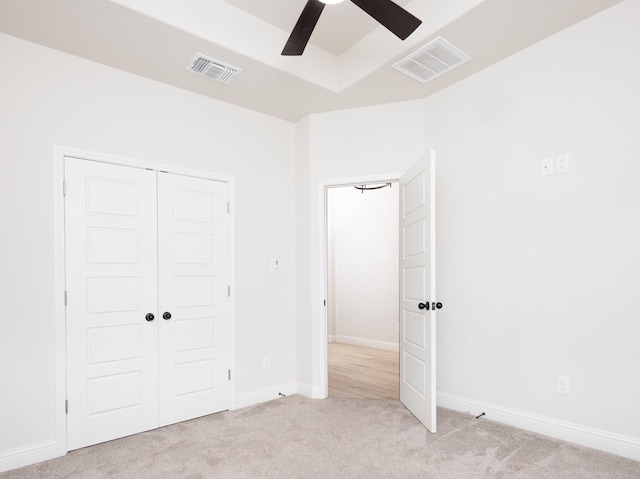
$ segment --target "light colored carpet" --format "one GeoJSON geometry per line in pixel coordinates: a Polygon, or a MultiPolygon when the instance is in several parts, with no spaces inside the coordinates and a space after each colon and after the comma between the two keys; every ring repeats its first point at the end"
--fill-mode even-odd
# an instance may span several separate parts
{"type": "Polygon", "coordinates": [[[209,416],[75,451],[64,457],[0,474],[0,479],[85,478],[223,479],[266,478],[367,478],[416,478],[453,479],[479,478],[558,479],[636,479],[640,478],[640,463],[608,454],[558,441],[492,422],[444,409],[438,409],[439,433],[431,434],[396,400],[335,399],[311,400],[296,395],[251,407],[209,416]]]}

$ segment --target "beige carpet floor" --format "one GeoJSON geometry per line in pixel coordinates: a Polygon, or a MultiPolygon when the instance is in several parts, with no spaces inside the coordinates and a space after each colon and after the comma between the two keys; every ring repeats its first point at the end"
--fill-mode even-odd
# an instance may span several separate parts
{"type": "Polygon", "coordinates": [[[636,479],[640,478],[640,463],[608,454],[551,439],[496,423],[444,409],[438,409],[439,432],[431,435],[397,400],[336,399],[311,400],[296,395],[251,407],[205,417],[71,452],[64,457],[0,474],[0,479],[115,478],[195,479],[202,478],[238,479],[251,478],[367,478],[416,478],[453,479],[479,478],[558,479],[636,479]]]}

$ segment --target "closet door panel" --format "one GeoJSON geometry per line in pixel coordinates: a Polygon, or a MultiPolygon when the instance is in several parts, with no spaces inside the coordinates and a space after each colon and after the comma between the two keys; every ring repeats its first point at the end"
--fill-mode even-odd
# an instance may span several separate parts
{"type": "Polygon", "coordinates": [[[154,428],[158,423],[158,320],[147,321],[146,314],[151,313],[157,316],[157,231],[156,172],[65,157],[66,196],[65,200],[67,319],[67,344],[68,450],[75,449],[154,428]]]}
{"type": "Polygon", "coordinates": [[[158,181],[158,202],[159,294],[160,314],[169,313],[170,317],[161,319],[159,326],[160,402],[160,426],[228,409],[230,405],[230,389],[228,375],[230,346],[230,300],[228,296],[229,274],[228,218],[227,207],[228,196],[226,183],[159,172],[158,181]]]}

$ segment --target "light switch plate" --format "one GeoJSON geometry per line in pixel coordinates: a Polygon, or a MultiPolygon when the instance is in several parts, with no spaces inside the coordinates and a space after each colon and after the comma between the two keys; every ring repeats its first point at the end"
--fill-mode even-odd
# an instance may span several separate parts
{"type": "Polygon", "coordinates": [[[553,156],[548,158],[542,159],[540,162],[540,175],[543,176],[553,175],[554,171],[554,160],[553,156]]]}
{"type": "Polygon", "coordinates": [[[272,258],[270,262],[272,272],[276,272],[281,271],[281,260],[278,258],[272,258]]]}

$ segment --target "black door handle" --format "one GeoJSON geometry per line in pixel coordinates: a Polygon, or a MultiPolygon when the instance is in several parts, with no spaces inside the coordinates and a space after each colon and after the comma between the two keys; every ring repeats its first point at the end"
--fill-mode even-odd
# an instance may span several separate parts
{"type": "Polygon", "coordinates": [[[442,309],[443,305],[441,302],[432,302],[431,305],[428,301],[424,303],[419,303],[418,306],[420,310],[426,309],[427,311],[431,309],[431,310],[442,309]]]}
{"type": "Polygon", "coordinates": [[[154,320],[155,318],[154,314],[150,313],[148,313],[145,317],[146,321],[150,322],[154,320]]]}
{"type": "Polygon", "coordinates": [[[165,312],[163,313],[163,317],[165,320],[169,320],[172,316],[170,312],[165,312]]]}

